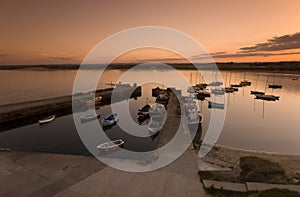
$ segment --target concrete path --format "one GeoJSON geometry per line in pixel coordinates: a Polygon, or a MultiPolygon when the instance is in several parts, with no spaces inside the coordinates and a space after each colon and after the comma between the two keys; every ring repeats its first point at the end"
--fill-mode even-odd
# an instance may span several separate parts
{"type": "Polygon", "coordinates": [[[52,196],[70,186],[102,169],[106,167],[106,166],[95,159],[90,157],[56,154],[39,153],[23,152],[11,151],[9,152],[0,152],[0,196],[52,196]]]}
{"type": "Polygon", "coordinates": [[[197,174],[198,168],[195,155],[192,151],[187,151],[178,159],[173,163],[165,167],[158,170],[144,173],[136,173],[120,171],[109,167],[99,171],[93,175],[77,183],[56,195],[57,196],[108,196],[112,197],[117,196],[128,196],[132,197],[137,196],[149,197],[162,196],[187,196],[191,197],[196,196],[209,196],[205,192],[197,174]]]}
{"type": "Polygon", "coordinates": [[[196,155],[192,150],[187,150],[181,157],[171,164],[158,170],[144,173],[134,173],[121,171],[106,166],[92,157],[57,154],[22,152],[14,151],[4,152],[0,152],[0,196],[101,196],[141,196],[145,197],[150,196],[209,196],[205,192],[197,174],[198,166],[196,155]]]}

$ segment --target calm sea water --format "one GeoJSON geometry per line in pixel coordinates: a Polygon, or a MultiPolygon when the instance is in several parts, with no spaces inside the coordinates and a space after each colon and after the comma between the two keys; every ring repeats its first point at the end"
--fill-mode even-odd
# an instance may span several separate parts
{"type": "MultiPolygon", "coordinates": [[[[238,83],[245,78],[253,83],[251,86],[240,88],[238,92],[226,94],[226,103],[227,109],[225,123],[221,134],[217,143],[236,148],[271,152],[295,154],[300,154],[300,80],[291,80],[299,76],[283,74],[247,72],[245,77],[245,72],[222,72],[222,76],[226,85],[238,83]],[[255,100],[254,96],[250,95],[250,90],[264,91],[267,81],[270,83],[278,83],[283,85],[283,89],[266,89],[268,94],[280,95],[280,100],[275,102],[267,101],[255,100]]],[[[76,71],[72,70],[38,71],[26,70],[17,70],[13,71],[0,71],[1,89],[0,104],[3,104],[26,101],[71,94],[76,73],[76,71]]],[[[7,147],[25,150],[33,150],[55,152],[61,152],[77,154],[87,153],[86,149],[81,143],[75,128],[72,116],[68,116],[60,117],[50,124],[45,127],[41,127],[37,124],[30,125],[23,127],[0,133],[0,147],[7,147]]],[[[148,101],[155,101],[151,94],[151,88],[155,87],[159,84],[149,84],[143,86],[142,96],[136,100],[124,101],[125,102],[130,102],[130,110],[133,120],[136,116],[137,109],[142,107],[148,101]]],[[[117,81],[124,71],[118,70],[110,70],[105,72],[98,84],[98,88],[110,87],[109,83],[117,81]]],[[[130,150],[130,144],[141,151],[150,150],[155,146],[155,140],[150,138],[136,139],[131,138],[132,142],[128,144],[130,150]]],[[[219,110],[217,109],[208,109],[208,100],[199,101],[200,109],[204,117],[203,128],[203,135],[205,135],[208,126],[210,122],[210,115],[212,110],[219,110]]],[[[192,85],[204,81],[195,71],[183,70],[181,72],[192,85]]],[[[136,72],[132,81],[143,78],[149,72],[141,70],[136,72]]],[[[172,72],[167,70],[156,73],[163,78],[168,78],[172,72]]],[[[111,137],[116,139],[120,134],[120,129],[116,126],[111,129],[113,134],[118,133],[118,135],[111,137]]],[[[108,106],[101,108],[102,117],[109,113],[108,106]]],[[[91,70],[85,72],[94,77],[95,72],[91,70]]]]}

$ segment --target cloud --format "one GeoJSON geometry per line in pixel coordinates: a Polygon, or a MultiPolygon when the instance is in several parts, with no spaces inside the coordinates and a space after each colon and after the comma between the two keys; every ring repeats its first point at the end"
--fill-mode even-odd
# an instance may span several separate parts
{"type": "Polygon", "coordinates": [[[227,58],[244,57],[252,57],[257,56],[264,57],[273,56],[290,55],[300,54],[300,52],[291,52],[275,53],[269,53],[262,52],[258,53],[235,53],[231,54],[217,55],[213,56],[213,58],[227,58]]]}
{"type": "Polygon", "coordinates": [[[158,62],[163,61],[161,62],[174,61],[181,61],[186,59],[182,58],[176,58],[178,57],[174,58],[170,57],[171,58],[155,58],[143,59],[139,59],[134,62],[145,62],[154,61],[158,62]]]}
{"type": "Polygon", "coordinates": [[[240,52],[244,53],[259,52],[263,52],[278,51],[296,49],[300,49],[300,33],[298,32],[294,34],[280,36],[278,37],[276,36],[266,42],[262,43],[259,43],[253,46],[248,47],[244,47],[240,48],[240,52]]]}

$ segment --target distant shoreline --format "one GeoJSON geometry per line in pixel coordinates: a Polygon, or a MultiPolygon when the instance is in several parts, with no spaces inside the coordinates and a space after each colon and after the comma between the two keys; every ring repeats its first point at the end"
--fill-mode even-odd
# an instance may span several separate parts
{"type": "MultiPolygon", "coordinates": [[[[219,70],[224,71],[228,70],[237,71],[262,71],[283,72],[281,71],[296,73],[294,72],[300,73],[300,62],[290,61],[292,62],[266,62],[244,63],[236,63],[232,62],[224,63],[216,63],[219,70]]],[[[48,65],[44,65],[4,65],[0,66],[0,70],[78,70],[81,64],[58,64],[48,65]]],[[[118,63],[114,64],[110,64],[107,69],[127,70],[133,67],[139,63],[118,63]]],[[[192,64],[184,63],[174,63],[168,64],[174,68],[180,70],[195,70],[195,68],[192,64]]],[[[101,69],[105,66],[103,65],[90,64],[92,65],[86,65],[85,69],[89,70],[97,69],[101,69]]],[[[202,63],[204,64],[199,64],[203,70],[212,70],[211,64],[206,64],[202,63]]]]}

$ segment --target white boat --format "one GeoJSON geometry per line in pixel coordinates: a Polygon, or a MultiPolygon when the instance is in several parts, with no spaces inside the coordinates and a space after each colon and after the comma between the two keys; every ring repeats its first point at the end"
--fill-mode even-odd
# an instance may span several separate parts
{"type": "Polygon", "coordinates": [[[118,148],[123,146],[124,145],[124,141],[122,139],[118,139],[118,140],[111,141],[103,143],[97,146],[97,149],[108,151],[110,150],[114,150],[118,148]]]}
{"type": "Polygon", "coordinates": [[[80,120],[83,122],[94,120],[98,118],[100,118],[100,112],[96,112],[95,114],[91,114],[85,115],[80,117],[80,120]]]}
{"type": "Polygon", "coordinates": [[[212,89],[212,92],[211,90],[212,94],[219,95],[224,95],[225,91],[225,89],[223,88],[219,88],[221,89],[212,89]]]}
{"type": "Polygon", "coordinates": [[[55,115],[50,115],[52,116],[48,116],[38,121],[40,124],[44,124],[52,121],[55,119],[55,115]]]}
{"type": "Polygon", "coordinates": [[[164,115],[166,110],[164,105],[156,103],[157,104],[155,104],[149,109],[149,113],[150,117],[155,116],[162,116],[164,115]]]}
{"type": "Polygon", "coordinates": [[[199,112],[193,111],[191,111],[187,116],[187,121],[189,125],[199,125],[199,123],[202,123],[203,119],[202,114],[198,111],[199,112]]]}
{"type": "Polygon", "coordinates": [[[119,115],[118,113],[113,113],[109,115],[102,120],[103,127],[104,126],[109,126],[113,125],[118,121],[119,115]]]}
{"type": "Polygon", "coordinates": [[[208,101],[208,108],[223,109],[224,109],[224,104],[222,103],[218,103],[210,101],[208,101]]]}
{"type": "Polygon", "coordinates": [[[94,99],[90,100],[89,99],[86,103],[87,106],[91,106],[98,105],[101,103],[102,97],[100,96],[96,97],[94,99]]]}
{"type": "Polygon", "coordinates": [[[149,132],[152,134],[159,132],[163,126],[164,122],[165,122],[166,118],[165,116],[153,116],[152,115],[151,120],[148,127],[149,132]]]}

